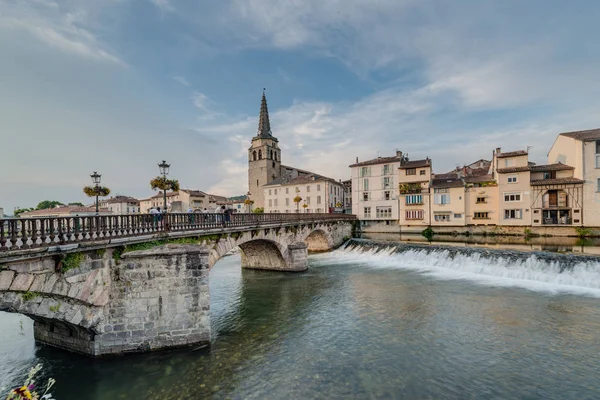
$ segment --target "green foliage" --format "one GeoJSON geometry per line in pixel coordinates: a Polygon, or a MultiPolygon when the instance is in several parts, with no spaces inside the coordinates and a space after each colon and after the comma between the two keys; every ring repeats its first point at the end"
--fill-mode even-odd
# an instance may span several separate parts
{"type": "Polygon", "coordinates": [[[429,226],[421,232],[421,235],[425,237],[428,241],[430,241],[432,240],[435,233],[431,227],[432,226],[429,226]]]}
{"type": "Polygon", "coordinates": [[[399,185],[399,190],[401,194],[417,194],[422,192],[422,187],[420,183],[405,183],[399,185]]]}
{"type": "Polygon", "coordinates": [[[83,203],[79,202],[71,202],[67,204],[70,206],[79,206],[84,207],[85,205],[83,203]]]}
{"type": "Polygon", "coordinates": [[[23,300],[25,301],[29,301],[41,295],[39,294],[41,293],[27,291],[21,295],[23,300]]]}
{"type": "Polygon", "coordinates": [[[166,190],[179,191],[180,187],[178,180],[170,179],[166,179],[168,178],[162,176],[158,176],[150,181],[150,185],[151,189],[156,190],[166,190]]]}
{"type": "Polygon", "coordinates": [[[58,201],[45,200],[43,201],[42,201],[36,206],[36,210],[46,209],[49,208],[53,208],[57,206],[58,205],[64,205],[64,203],[58,201]]]}
{"type": "Polygon", "coordinates": [[[97,251],[96,249],[96,254],[101,257],[103,257],[106,252],[106,249],[98,249],[97,251]]]}
{"type": "Polygon", "coordinates": [[[168,243],[177,244],[199,244],[200,240],[199,241],[199,237],[190,237],[188,238],[177,238],[168,240],[168,243]]]}
{"type": "Polygon", "coordinates": [[[75,253],[73,253],[67,254],[62,262],[62,266],[61,270],[63,273],[76,268],[79,268],[81,264],[84,260],[86,256],[82,253],[78,252],[75,253]]]}
{"type": "Polygon", "coordinates": [[[235,232],[231,234],[231,237],[235,240],[237,240],[243,236],[243,232],[235,232]]]}
{"type": "Polygon", "coordinates": [[[583,238],[592,236],[593,231],[591,229],[582,227],[576,227],[575,229],[577,233],[578,238],[583,238]]]}
{"type": "Polygon", "coordinates": [[[33,208],[16,208],[14,212],[14,216],[17,217],[22,213],[25,212],[32,211],[35,209],[33,208]]]}
{"type": "Polygon", "coordinates": [[[108,187],[98,186],[86,186],[83,188],[83,192],[89,197],[96,197],[94,196],[104,197],[109,195],[111,191],[108,187]]]}
{"type": "Polygon", "coordinates": [[[156,240],[154,241],[134,244],[128,245],[125,246],[123,253],[129,252],[136,251],[148,250],[158,246],[163,245],[167,243],[166,241],[160,241],[156,240]]]}
{"type": "Polygon", "coordinates": [[[264,208],[260,207],[253,209],[252,212],[252,213],[259,214],[263,214],[264,212],[264,208]]]}
{"type": "Polygon", "coordinates": [[[350,238],[349,236],[344,236],[343,238],[343,242],[345,242],[351,239],[350,238]]]}
{"type": "Polygon", "coordinates": [[[119,262],[121,260],[121,256],[124,250],[124,248],[123,246],[119,246],[119,247],[114,248],[112,253],[112,257],[115,262],[119,262]]]}
{"type": "Polygon", "coordinates": [[[57,312],[60,310],[60,305],[56,305],[54,306],[49,306],[49,311],[56,313],[57,312]]]}

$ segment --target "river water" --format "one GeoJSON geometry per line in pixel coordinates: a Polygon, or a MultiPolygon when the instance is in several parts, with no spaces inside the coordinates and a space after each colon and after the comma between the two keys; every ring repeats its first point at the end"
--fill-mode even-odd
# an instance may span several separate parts
{"type": "Polygon", "coordinates": [[[95,360],[35,344],[32,337],[32,322],[24,316],[0,313],[0,387],[16,383],[32,365],[42,362],[45,374],[58,380],[53,393],[57,399],[207,399],[211,398],[258,399],[320,398],[397,399],[599,399],[600,391],[600,264],[572,269],[570,276],[556,273],[534,261],[515,265],[489,263],[480,266],[477,259],[445,259],[442,252],[390,254],[385,251],[365,251],[358,247],[310,256],[309,272],[296,274],[241,270],[239,255],[222,258],[211,271],[211,301],[214,338],[211,349],[189,349],[102,360],[95,360]]]}

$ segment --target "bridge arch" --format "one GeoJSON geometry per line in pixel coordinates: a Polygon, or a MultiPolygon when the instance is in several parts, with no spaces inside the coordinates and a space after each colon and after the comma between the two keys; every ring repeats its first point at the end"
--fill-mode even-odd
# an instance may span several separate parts
{"type": "Polygon", "coordinates": [[[326,229],[318,228],[320,229],[315,229],[308,233],[308,235],[304,238],[304,242],[307,244],[309,252],[318,252],[331,250],[335,245],[334,240],[330,233],[326,229]]]}
{"type": "Polygon", "coordinates": [[[237,247],[241,249],[242,266],[255,269],[286,269],[289,254],[288,243],[275,237],[269,237],[270,235],[263,232],[254,235],[250,232],[245,233],[240,233],[239,236],[229,236],[217,242],[210,248],[209,261],[209,268],[213,267],[219,259],[237,247]]]}
{"type": "Polygon", "coordinates": [[[58,297],[45,293],[35,293],[33,298],[28,298],[32,292],[2,292],[0,296],[0,311],[20,314],[31,318],[34,322],[34,338],[39,342],[85,354],[94,353],[94,336],[102,331],[101,321],[104,317],[104,308],[92,306],[72,299],[58,297]]]}

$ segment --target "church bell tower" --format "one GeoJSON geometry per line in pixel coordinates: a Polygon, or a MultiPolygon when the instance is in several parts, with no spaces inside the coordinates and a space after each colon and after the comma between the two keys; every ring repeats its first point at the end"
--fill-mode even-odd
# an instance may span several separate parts
{"type": "Polygon", "coordinates": [[[257,135],[252,138],[251,146],[248,151],[248,160],[249,164],[248,173],[248,186],[250,194],[250,199],[254,201],[252,208],[264,208],[265,204],[263,186],[273,181],[281,176],[281,151],[278,145],[278,139],[272,136],[265,92],[263,88],[257,135]]]}

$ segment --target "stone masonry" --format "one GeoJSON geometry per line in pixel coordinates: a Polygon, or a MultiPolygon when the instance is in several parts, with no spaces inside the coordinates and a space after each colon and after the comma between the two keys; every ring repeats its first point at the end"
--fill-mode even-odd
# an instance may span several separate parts
{"type": "Polygon", "coordinates": [[[243,267],[248,268],[287,271],[305,271],[308,265],[308,251],[321,251],[339,246],[351,234],[351,225],[347,223],[326,222],[302,224],[292,227],[262,228],[207,236],[207,240],[199,240],[199,244],[164,244],[147,250],[126,252],[117,258],[114,247],[95,249],[83,248],[0,264],[0,311],[17,312],[28,316],[34,320],[34,337],[39,342],[71,351],[93,356],[149,351],[182,346],[210,344],[210,322],[209,271],[218,259],[236,247],[241,249],[243,267]]]}

